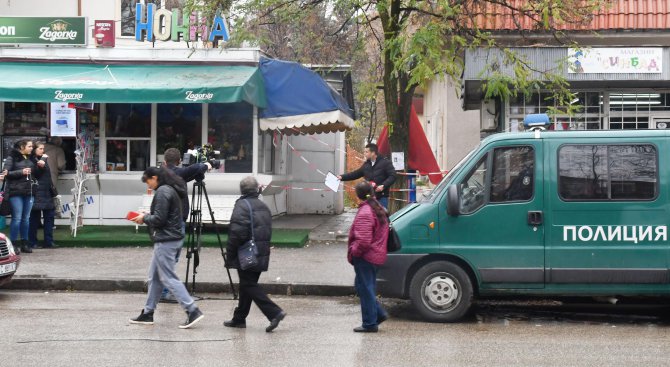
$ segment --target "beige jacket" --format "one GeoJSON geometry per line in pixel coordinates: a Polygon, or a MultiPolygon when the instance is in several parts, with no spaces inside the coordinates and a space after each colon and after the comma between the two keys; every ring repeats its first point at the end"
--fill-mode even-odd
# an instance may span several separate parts
{"type": "Polygon", "coordinates": [[[56,186],[59,172],[63,171],[66,165],[66,161],[64,151],[60,146],[52,145],[54,144],[46,143],[45,146],[44,155],[45,153],[48,157],[47,161],[50,167],[51,177],[51,181],[55,187],[56,186]]]}

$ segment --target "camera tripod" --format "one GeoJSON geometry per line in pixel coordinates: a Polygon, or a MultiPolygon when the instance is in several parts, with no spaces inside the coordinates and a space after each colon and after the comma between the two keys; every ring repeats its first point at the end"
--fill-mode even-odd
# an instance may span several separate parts
{"type": "Polygon", "coordinates": [[[195,295],[196,287],[196,280],[197,268],[199,265],[199,255],[202,242],[201,237],[203,225],[202,221],[203,197],[204,196],[206,203],[217,237],[225,268],[227,273],[230,286],[234,299],[239,298],[235,290],[229,269],[225,265],[227,257],[214,216],[205,185],[204,181],[200,180],[196,180],[193,185],[191,200],[191,208],[188,226],[187,227],[188,234],[187,239],[187,251],[186,255],[187,261],[186,277],[185,284],[188,290],[189,276],[189,272],[192,258],[193,260],[191,293],[195,295]]]}

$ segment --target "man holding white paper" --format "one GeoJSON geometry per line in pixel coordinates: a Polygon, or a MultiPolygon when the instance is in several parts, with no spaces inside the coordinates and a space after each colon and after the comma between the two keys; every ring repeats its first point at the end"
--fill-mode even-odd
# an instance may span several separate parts
{"type": "Polygon", "coordinates": [[[376,198],[384,207],[388,209],[388,200],[390,187],[395,181],[395,171],[391,161],[378,155],[378,148],[376,144],[367,144],[364,153],[366,160],[360,168],[354,171],[336,177],[343,181],[350,181],[363,177],[372,184],[375,189],[376,198]]]}

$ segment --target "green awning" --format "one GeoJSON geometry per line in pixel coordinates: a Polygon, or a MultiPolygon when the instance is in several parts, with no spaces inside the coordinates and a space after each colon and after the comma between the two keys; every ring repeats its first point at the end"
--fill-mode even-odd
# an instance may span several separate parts
{"type": "Polygon", "coordinates": [[[26,102],[123,103],[230,103],[245,101],[260,108],[266,107],[265,89],[262,76],[258,68],[251,66],[189,65],[121,65],[0,62],[0,101],[26,102]]]}

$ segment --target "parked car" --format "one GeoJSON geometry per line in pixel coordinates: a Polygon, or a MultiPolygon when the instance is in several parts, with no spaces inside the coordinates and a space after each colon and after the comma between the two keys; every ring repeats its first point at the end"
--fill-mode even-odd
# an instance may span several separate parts
{"type": "Polygon", "coordinates": [[[16,254],[14,247],[9,238],[7,238],[4,234],[0,233],[0,286],[6,284],[11,281],[12,278],[18,269],[20,261],[20,255],[16,254]]]}
{"type": "Polygon", "coordinates": [[[379,268],[377,279],[380,294],[387,297],[410,298],[415,309],[427,320],[437,322],[454,322],[466,314],[474,297],[497,295],[570,296],[670,296],[670,243],[668,239],[670,220],[670,131],[664,130],[604,131],[542,131],[497,134],[484,139],[477,148],[464,158],[422,202],[411,204],[392,216],[392,224],[403,246],[397,253],[389,254],[387,262],[379,268]]]}

